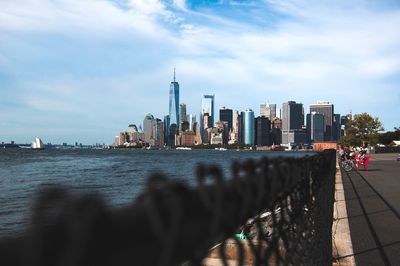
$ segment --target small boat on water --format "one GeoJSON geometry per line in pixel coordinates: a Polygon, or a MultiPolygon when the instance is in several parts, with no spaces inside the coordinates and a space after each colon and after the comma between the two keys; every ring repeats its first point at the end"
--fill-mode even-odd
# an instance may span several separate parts
{"type": "Polygon", "coordinates": [[[188,147],[176,147],[176,150],[192,150],[192,148],[188,147]]]}
{"type": "Polygon", "coordinates": [[[32,141],[31,148],[32,149],[38,150],[42,150],[44,149],[44,145],[41,139],[37,137],[36,137],[34,141],[32,141]]]}
{"type": "Polygon", "coordinates": [[[219,147],[221,148],[216,147],[218,148],[215,148],[215,150],[223,151],[227,151],[227,149],[225,148],[219,147]]]}

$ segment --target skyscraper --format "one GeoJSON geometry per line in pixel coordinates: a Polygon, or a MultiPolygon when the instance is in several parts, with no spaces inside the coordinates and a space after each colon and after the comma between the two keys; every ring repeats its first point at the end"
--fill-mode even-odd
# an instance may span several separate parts
{"type": "Polygon", "coordinates": [[[255,120],[254,113],[255,112],[250,109],[249,109],[244,112],[243,122],[244,126],[244,144],[247,145],[254,145],[255,135],[255,128],[254,124],[255,120]]]}
{"type": "Polygon", "coordinates": [[[313,112],[309,113],[311,114],[307,114],[307,137],[308,141],[312,142],[317,141],[323,141],[324,139],[324,127],[325,129],[324,122],[324,115],[319,113],[313,112]]]}
{"type": "Polygon", "coordinates": [[[212,128],[214,125],[214,119],[215,115],[214,108],[214,95],[204,95],[202,99],[201,106],[201,118],[203,118],[204,114],[208,113],[208,119],[207,128],[212,128]]]}
{"type": "Polygon", "coordinates": [[[311,104],[310,107],[310,113],[315,112],[323,115],[324,117],[324,126],[325,124],[324,133],[324,139],[325,141],[329,141],[333,140],[333,130],[334,110],[334,105],[329,103],[330,102],[319,102],[316,104],[311,104]]]}
{"type": "Polygon", "coordinates": [[[261,104],[260,107],[260,116],[262,116],[267,117],[271,122],[276,116],[276,104],[271,104],[267,103],[265,104],[261,104]]]}
{"type": "Polygon", "coordinates": [[[154,143],[153,145],[157,147],[163,147],[164,145],[164,123],[159,119],[155,119],[155,123],[153,125],[153,133],[154,143]]]}
{"type": "Polygon", "coordinates": [[[150,144],[154,145],[154,136],[153,127],[156,123],[156,120],[152,114],[147,114],[144,119],[143,123],[144,133],[144,138],[145,142],[150,144]]]}
{"type": "Polygon", "coordinates": [[[267,117],[263,116],[260,116],[255,119],[255,144],[259,146],[269,146],[270,144],[270,129],[271,125],[270,121],[267,117]]]}
{"type": "Polygon", "coordinates": [[[240,116],[238,111],[236,109],[233,113],[232,128],[230,136],[230,139],[229,144],[234,144],[238,143],[239,127],[239,116],[240,116]]]}
{"type": "Polygon", "coordinates": [[[181,130],[182,127],[182,123],[187,121],[186,106],[186,104],[185,103],[181,103],[180,106],[180,124],[179,126],[181,130]]]}
{"type": "Polygon", "coordinates": [[[244,112],[242,111],[238,116],[238,144],[244,144],[244,112]]]}
{"type": "Polygon", "coordinates": [[[282,131],[287,131],[291,130],[302,129],[302,127],[304,123],[304,115],[303,106],[301,103],[297,103],[294,101],[289,101],[287,102],[282,104],[282,131]]]}
{"type": "Polygon", "coordinates": [[[195,131],[194,123],[196,122],[196,116],[191,114],[187,114],[186,117],[187,117],[187,121],[189,124],[189,131],[195,131]]]}
{"type": "Polygon", "coordinates": [[[294,101],[289,101],[282,104],[282,144],[297,143],[304,143],[306,140],[306,132],[304,132],[302,128],[304,124],[304,114],[303,105],[294,101]]]}
{"type": "Polygon", "coordinates": [[[176,80],[175,73],[175,68],[174,70],[174,78],[170,85],[169,98],[169,126],[173,124],[177,126],[181,125],[180,124],[179,111],[179,84],[176,80]]]}
{"type": "Polygon", "coordinates": [[[272,120],[271,125],[271,144],[276,145],[280,145],[282,142],[282,130],[281,132],[282,126],[282,121],[280,118],[276,117],[272,120]]]}
{"type": "Polygon", "coordinates": [[[344,116],[341,116],[340,122],[341,132],[340,137],[342,137],[346,135],[346,130],[349,128],[350,116],[348,115],[344,116]]]}
{"type": "Polygon", "coordinates": [[[220,110],[220,120],[228,123],[228,133],[232,128],[232,123],[233,113],[232,109],[228,109],[224,107],[223,106],[220,110]]]}
{"type": "Polygon", "coordinates": [[[341,119],[340,114],[334,114],[333,125],[332,132],[333,130],[333,140],[336,141],[340,139],[341,135],[341,119]]]}

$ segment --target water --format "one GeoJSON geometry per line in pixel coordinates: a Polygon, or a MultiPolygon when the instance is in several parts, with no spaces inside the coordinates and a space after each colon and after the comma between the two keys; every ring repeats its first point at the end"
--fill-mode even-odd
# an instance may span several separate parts
{"type": "Polygon", "coordinates": [[[190,185],[194,184],[193,170],[199,163],[214,164],[221,166],[224,171],[225,175],[229,175],[231,161],[252,158],[259,158],[267,154],[274,156],[283,154],[275,152],[194,150],[190,151],[116,150],[88,150],[84,149],[68,150],[61,150],[51,149],[42,151],[26,149],[0,149],[0,236],[9,235],[21,229],[27,221],[31,205],[36,192],[43,186],[55,184],[66,186],[71,189],[86,192],[95,192],[101,194],[110,206],[120,206],[132,202],[140,193],[143,189],[148,175],[154,172],[163,172],[170,178],[182,180],[190,185]]]}

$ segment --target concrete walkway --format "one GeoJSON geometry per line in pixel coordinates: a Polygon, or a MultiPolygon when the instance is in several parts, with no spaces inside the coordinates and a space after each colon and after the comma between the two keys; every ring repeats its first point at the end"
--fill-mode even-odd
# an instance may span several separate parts
{"type": "Polygon", "coordinates": [[[356,265],[400,265],[400,162],[396,162],[397,154],[372,154],[370,162],[369,171],[360,170],[359,172],[354,171],[348,172],[342,171],[342,181],[347,214],[347,219],[350,231],[352,249],[353,253],[342,255],[337,258],[338,266],[342,260],[343,262],[349,258],[354,259],[356,265]]]}

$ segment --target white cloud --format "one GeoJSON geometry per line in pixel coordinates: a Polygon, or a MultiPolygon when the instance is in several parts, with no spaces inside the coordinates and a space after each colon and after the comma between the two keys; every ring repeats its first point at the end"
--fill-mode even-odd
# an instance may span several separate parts
{"type": "Polygon", "coordinates": [[[87,35],[105,34],[109,35],[117,31],[132,31],[153,36],[161,35],[165,35],[165,29],[156,21],[159,19],[172,20],[176,20],[171,12],[167,11],[164,5],[159,0],[132,0],[126,3],[125,8],[115,5],[111,1],[103,0],[89,0],[81,1],[61,0],[57,1],[45,0],[23,0],[19,1],[0,1],[0,30],[13,31],[13,30],[26,31],[37,31],[52,32],[60,34],[87,35]]]}
{"type": "Polygon", "coordinates": [[[364,79],[383,78],[399,72],[398,63],[400,56],[400,51],[396,47],[400,46],[400,15],[399,11],[392,11],[388,10],[379,12],[372,10],[351,8],[347,10],[341,6],[337,7],[307,4],[302,1],[272,2],[287,14],[297,17],[296,21],[284,20],[272,29],[255,28],[251,31],[238,31],[234,28],[225,27],[220,24],[195,26],[191,25],[183,29],[181,42],[185,50],[191,53],[205,57],[209,56],[212,62],[217,57],[219,64],[223,64],[222,59],[226,58],[226,66],[239,61],[245,71],[259,73],[259,70],[275,77],[291,79],[327,79],[331,77],[335,84],[339,75],[347,78],[350,74],[356,78],[364,79]],[[332,12],[341,16],[331,16],[332,12]]]}
{"type": "Polygon", "coordinates": [[[173,0],[173,4],[181,10],[186,11],[188,11],[186,4],[186,1],[184,0],[173,0]]]}
{"type": "MultiPolygon", "coordinates": [[[[396,9],[383,9],[375,10],[361,1],[322,4],[317,1],[265,1],[266,5],[258,7],[271,9],[284,15],[272,23],[252,24],[248,21],[266,21],[270,17],[245,18],[228,17],[214,12],[189,10],[185,0],[174,0],[172,10],[166,3],[156,0],[131,0],[118,3],[102,0],[71,1],[21,0],[0,2],[0,35],[5,32],[46,32],[91,38],[101,36],[122,41],[128,47],[141,42],[141,47],[135,47],[131,59],[141,71],[133,74],[132,65],[121,62],[121,67],[111,75],[101,75],[93,79],[72,76],[66,79],[61,76],[45,77],[44,88],[27,80],[25,85],[34,87],[37,94],[46,97],[26,97],[24,102],[37,110],[71,112],[78,110],[86,116],[85,123],[100,121],[94,115],[102,114],[105,120],[113,120],[114,124],[131,122],[140,123],[146,113],[150,112],[160,117],[167,112],[168,84],[171,78],[172,68],[176,64],[181,88],[181,98],[193,112],[197,114],[201,93],[216,93],[217,104],[235,108],[258,107],[259,103],[267,99],[278,104],[288,100],[298,100],[306,104],[325,99],[332,101],[340,112],[370,110],[378,116],[380,111],[376,106],[376,100],[389,108],[396,108],[399,95],[397,84],[382,85],[382,80],[400,75],[400,11],[396,9]],[[140,67],[148,61],[152,61],[152,69],[140,67]],[[394,97],[382,96],[383,92],[394,97]],[[63,88],[56,84],[67,84],[63,88]]],[[[4,67],[12,61],[7,52],[0,50],[0,64],[4,67]]],[[[104,53],[119,54],[119,48],[107,48],[104,53]]],[[[262,11],[248,16],[263,15],[262,11]]]]}

